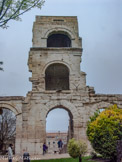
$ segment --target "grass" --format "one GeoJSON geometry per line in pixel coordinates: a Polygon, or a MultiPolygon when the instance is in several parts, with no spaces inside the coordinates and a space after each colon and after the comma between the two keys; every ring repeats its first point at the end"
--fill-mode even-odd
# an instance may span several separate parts
{"type": "MultiPolygon", "coordinates": [[[[31,162],[79,162],[79,161],[78,157],[77,159],[69,158],[64,158],[60,159],[56,159],[44,160],[31,160],[31,162]]],[[[96,162],[91,160],[90,161],[90,157],[84,157],[82,160],[82,162],[96,162]]]]}

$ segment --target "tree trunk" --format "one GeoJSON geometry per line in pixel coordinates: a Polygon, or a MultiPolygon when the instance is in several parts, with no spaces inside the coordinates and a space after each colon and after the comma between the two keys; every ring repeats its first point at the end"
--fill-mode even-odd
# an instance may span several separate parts
{"type": "Polygon", "coordinates": [[[82,158],[80,154],[79,158],[79,162],[82,162],[82,158]]]}

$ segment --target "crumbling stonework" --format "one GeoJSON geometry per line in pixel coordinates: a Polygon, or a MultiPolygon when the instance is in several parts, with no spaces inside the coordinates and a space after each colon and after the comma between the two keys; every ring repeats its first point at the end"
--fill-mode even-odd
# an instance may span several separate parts
{"type": "MultiPolygon", "coordinates": [[[[86,126],[90,116],[95,112],[95,110],[107,107],[113,104],[117,104],[119,108],[122,108],[122,95],[112,95],[96,94],[93,87],[86,86],[86,74],[80,70],[80,66],[82,53],[82,40],[79,36],[78,32],[78,28],[77,17],[51,16],[37,16],[33,28],[33,45],[29,53],[29,57],[28,61],[29,71],[32,72],[32,77],[29,79],[32,83],[32,91],[28,92],[26,97],[0,97],[0,108],[5,107],[10,109],[15,112],[17,116],[17,120],[16,141],[16,154],[23,153],[21,152],[26,151],[32,154],[41,154],[43,142],[46,141],[46,118],[48,114],[51,110],[59,107],[64,109],[68,111],[70,117],[70,121],[69,130],[70,134],[69,137],[72,138],[73,137],[77,139],[84,139],[88,144],[89,151],[92,149],[87,139],[86,132],[86,126]],[[69,72],[67,81],[69,81],[69,88],[62,89],[57,87],[57,89],[53,90],[46,90],[45,77],[46,79],[45,72],[48,67],[54,64],[65,65],[69,72]],[[66,35],[70,38],[71,42],[71,47],[47,47],[47,40],[49,36],[55,34],[61,34],[66,35]]],[[[59,69],[61,74],[56,71],[55,75],[63,75],[60,68],[59,69]]],[[[60,87],[61,87],[60,77],[57,78],[57,83],[59,78],[60,87]]],[[[50,74],[53,75],[51,70],[50,74]]],[[[48,77],[52,79],[50,75],[48,77]]]]}

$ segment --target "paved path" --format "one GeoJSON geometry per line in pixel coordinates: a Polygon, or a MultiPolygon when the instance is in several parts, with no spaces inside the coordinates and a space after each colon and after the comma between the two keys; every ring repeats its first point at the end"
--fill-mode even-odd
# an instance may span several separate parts
{"type": "MultiPolygon", "coordinates": [[[[65,158],[69,158],[70,157],[69,154],[60,154],[56,153],[58,154],[50,154],[40,155],[36,155],[30,156],[30,159],[33,160],[39,160],[42,159],[40,160],[49,159],[56,159],[65,158]]],[[[20,156],[16,156],[14,157],[12,162],[23,162],[22,157],[20,156]]],[[[0,162],[8,162],[8,158],[6,157],[1,156],[3,157],[1,157],[0,155],[0,162]]],[[[98,160],[98,161],[96,159],[96,162],[105,162],[107,161],[102,160],[98,160]]]]}
{"type": "Polygon", "coordinates": [[[44,154],[46,155],[42,155],[32,156],[29,158],[33,159],[56,159],[65,158],[69,158],[70,157],[69,154],[44,154]]]}
{"type": "MultiPolygon", "coordinates": [[[[60,154],[56,153],[58,154],[50,154],[40,155],[36,155],[30,156],[30,159],[33,160],[46,159],[56,159],[65,158],[69,158],[70,157],[69,154],[60,154]]],[[[13,158],[13,162],[19,162],[17,161],[22,162],[22,157],[20,156],[16,156],[13,158]]],[[[3,156],[1,157],[0,158],[0,162],[8,162],[8,158],[3,156]]]]}

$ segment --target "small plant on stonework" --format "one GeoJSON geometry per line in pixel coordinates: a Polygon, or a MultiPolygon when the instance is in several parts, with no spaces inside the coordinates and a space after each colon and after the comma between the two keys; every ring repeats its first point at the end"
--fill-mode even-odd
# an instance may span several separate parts
{"type": "Polygon", "coordinates": [[[78,141],[73,138],[74,139],[69,140],[68,146],[68,150],[69,154],[72,158],[78,158],[79,156],[79,162],[82,162],[82,158],[85,154],[87,151],[87,147],[86,143],[81,140],[78,140],[78,141]]]}

